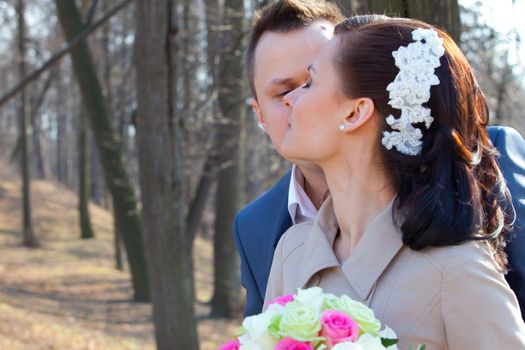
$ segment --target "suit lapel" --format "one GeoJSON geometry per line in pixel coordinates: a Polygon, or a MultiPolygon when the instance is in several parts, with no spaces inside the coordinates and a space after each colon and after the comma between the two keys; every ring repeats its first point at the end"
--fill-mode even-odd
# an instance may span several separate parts
{"type": "Polygon", "coordinates": [[[260,250],[264,252],[262,255],[263,261],[254,262],[255,266],[259,266],[256,279],[258,282],[258,289],[263,298],[265,294],[268,278],[276,245],[283,234],[292,224],[290,216],[288,212],[288,192],[291,175],[290,170],[271,190],[268,194],[268,199],[265,204],[266,208],[264,219],[260,220],[261,226],[252,228],[255,230],[264,230],[263,234],[259,236],[264,238],[260,246],[254,246],[252,250],[256,251],[260,250]]]}

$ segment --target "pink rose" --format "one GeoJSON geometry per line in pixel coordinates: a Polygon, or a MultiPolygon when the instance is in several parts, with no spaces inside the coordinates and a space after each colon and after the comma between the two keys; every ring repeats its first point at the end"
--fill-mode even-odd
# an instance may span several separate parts
{"type": "Polygon", "coordinates": [[[284,306],[288,303],[294,300],[294,295],[292,294],[288,294],[290,295],[286,295],[278,297],[271,301],[270,304],[278,304],[284,306]]]}
{"type": "Polygon", "coordinates": [[[236,339],[232,339],[234,340],[230,340],[224,344],[218,349],[220,350],[239,350],[239,345],[240,347],[239,341],[236,339]]]}
{"type": "Polygon", "coordinates": [[[357,340],[359,333],[359,324],[346,314],[335,310],[328,310],[323,313],[321,319],[322,328],[319,335],[325,337],[329,348],[341,342],[353,342],[357,340]]]}
{"type": "Polygon", "coordinates": [[[291,338],[284,338],[277,343],[274,349],[275,350],[313,350],[313,347],[307,342],[301,342],[291,338]]]}

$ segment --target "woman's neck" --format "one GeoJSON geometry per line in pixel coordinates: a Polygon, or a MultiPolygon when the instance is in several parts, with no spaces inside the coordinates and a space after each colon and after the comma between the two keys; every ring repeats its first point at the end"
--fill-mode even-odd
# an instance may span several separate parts
{"type": "Polygon", "coordinates": [[[358,159],[335,159],[329,163],[322,165],[323,170],[332,196],[334,209],[340,229],[340,234],[334,247],[337,255],[341,262],[346,259],[357,245],[367,227],[375,216],[379,214],[390,202],[395,194],[394,187],[384,168],[380,167],[381,162],[375,157],[361,154],[358,159]]]}

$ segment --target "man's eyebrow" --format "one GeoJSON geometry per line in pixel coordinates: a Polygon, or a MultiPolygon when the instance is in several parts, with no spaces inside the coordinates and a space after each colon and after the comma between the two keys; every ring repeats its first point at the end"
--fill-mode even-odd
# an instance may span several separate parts
{"type": "Polygon", "coordinates": [[[294,84],[295,83],[295,79],[289,78],[273,78],[268,84],[266,89],[266,93],[271,93],[275,89],[280,86],[290,86],[294,84]]]}
{"type": "Polygon", "coordinates": [[[276,85],[285,85],[292,84],[294,81],[294,79],[290,78],[275,78],[270,81],[269,86],[276,85]]]}

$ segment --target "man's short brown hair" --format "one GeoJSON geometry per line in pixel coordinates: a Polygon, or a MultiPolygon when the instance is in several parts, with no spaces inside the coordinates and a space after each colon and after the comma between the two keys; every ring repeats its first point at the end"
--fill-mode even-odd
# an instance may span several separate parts
{"type": "Polygon", "coordinates": [[[340,10],[336,4],[325,0],[277,0],[257,10],[253,17],[253,23],[252,30],[250,35],[245,59],[245,63],[250,87],[253,96],[257,98],[254,85],[254,55],[257,44],[264,33],[268,31],[284,33],[306,28],[315,21],[324,20],[336,24],[343,20],[344,18],[340,10]]]}

